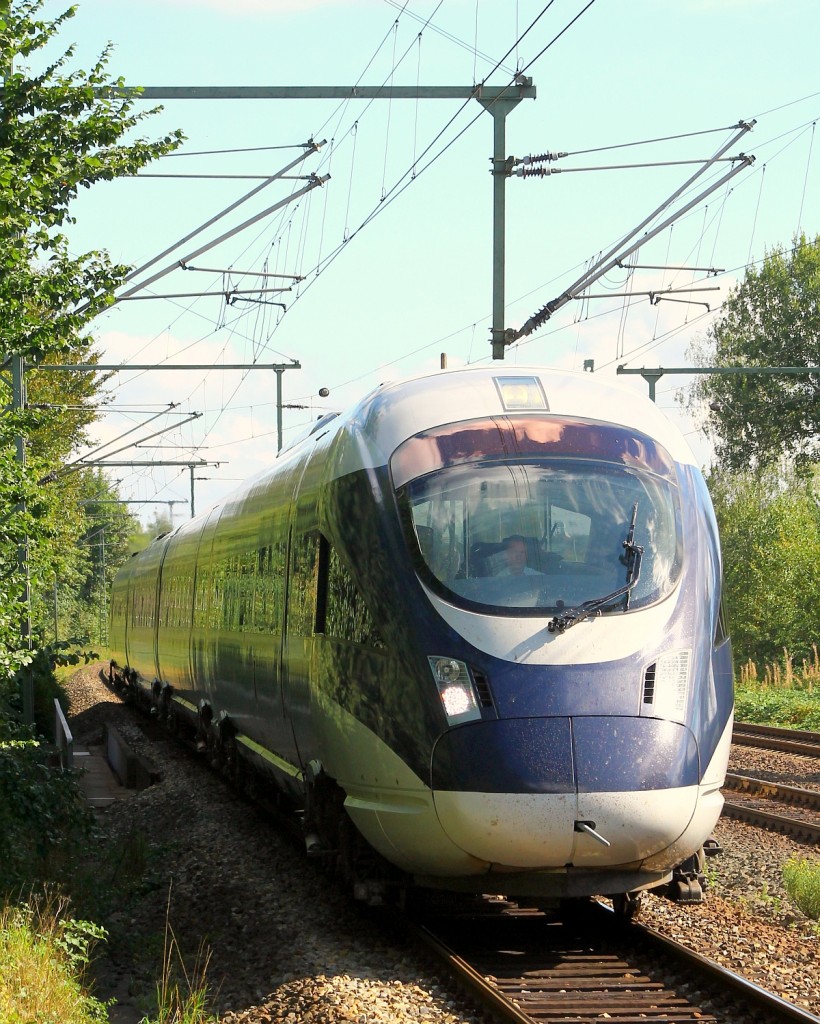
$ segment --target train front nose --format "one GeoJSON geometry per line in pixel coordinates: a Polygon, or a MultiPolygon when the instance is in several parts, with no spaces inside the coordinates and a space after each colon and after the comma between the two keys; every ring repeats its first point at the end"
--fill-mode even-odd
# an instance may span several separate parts
{"type": "Polygon", "coordinates": [[[468,854],[504,869],[546,869],[567,867],[604,867],[632,864],[665,849],[681,836],[696,809],[699,755],[693,734],[680,724],[645,718],[589,717],[556,717],[536,719],[508,719],[467,724],[442,735],[435,747],[432,765],[432,785],[439,822],[449,838],[468,854]]]}

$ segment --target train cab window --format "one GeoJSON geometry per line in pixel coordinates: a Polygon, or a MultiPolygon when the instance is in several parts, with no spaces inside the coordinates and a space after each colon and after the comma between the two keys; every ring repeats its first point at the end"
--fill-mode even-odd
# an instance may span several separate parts
{"type": "MultiPolygon", "coordinates": [[[[628,608],[647,606],[670,593],[681,572],[681,544],[678,488],[674,465],[667,453],[648,437],[599,423],[520,417],[455,424],[411,439],[399,448],[391,463],[405,534],[421,578],[437,593],[465,607],[515,615],[542,615],[607,596],[625,585],[629,571],[624,546],[634,518],[634,543],[644,548],[639,581],[629,595],[628,608]]],[[[603,609],[604,614],[627,608],[624,598],[603,609]]]]}

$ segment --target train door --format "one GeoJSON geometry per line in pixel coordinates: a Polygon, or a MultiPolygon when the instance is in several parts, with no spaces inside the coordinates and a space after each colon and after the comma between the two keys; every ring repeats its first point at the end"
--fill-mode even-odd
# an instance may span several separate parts
{"type": "Polygon", "coordinates": [[[288,566],[287,595],[282,651],[282,680],[284,712],[290,722],[299,763],[306,764],[315,754],[310,686],[315,644],[314,638],[319,564],[320,542],[317,520],[318,492],[322,467],[312,468],[310,460],[305,460],[294,490],[291,520],[288,566]]]}
{"type": "Polygon", "coordinates": [[[135,565],[129,585],[128,609],[126,631],[126,663],[143,680],[149,684],[157,677],[158,670],[156,652],[160,568],[167,544],[167,537],[157,537],[135,565]]]}
{"type": "Polygon", "coordinates": [[[201,696],[210,698],[216,669],[218,629],[221,622],[219,579],[213,556],[214,539],[223,507],[217,505],[208,514],[199,538],[196,557],[196,572],[194,588],[192,614],[192,626],[190,640],[190,669],[195,689],[201,696]]]}
{"type": "Polygon", "coordinates": [[[223,638],[234,653],[232,666],[226,662],[223,677],[236,694],[237,728],[264,748],[266,758],[287,774],[297,771],[298,755],[283,696],[283,650],[285,642],[287,593],[289,584],[289,540],[292,500],[301,472],[301,464],[286,463],[278,468],[275,481],[263,481],[245,495],[227,527],[220,558],[224,562],[228,587],[233,597],[224,603],[223,638]]]}

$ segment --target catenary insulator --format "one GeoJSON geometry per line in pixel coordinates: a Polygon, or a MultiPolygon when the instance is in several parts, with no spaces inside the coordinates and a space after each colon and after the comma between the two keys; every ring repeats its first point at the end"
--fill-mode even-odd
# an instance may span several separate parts
{"type": "Polygon", "coordinates": [[[515,161],[516,164],[522,164],[526,165],[554,161],[564,157],[568,156],[568,152],[545,152],[545,153],[533,155],[528,155],[515,161]]]}
{"type": "Polygon", "coordinates": [[[543,177],[555,174],[561,173],[562,168],[541,168],[518,166],[514,172],[516,176],[522,177],[543,177]]]}

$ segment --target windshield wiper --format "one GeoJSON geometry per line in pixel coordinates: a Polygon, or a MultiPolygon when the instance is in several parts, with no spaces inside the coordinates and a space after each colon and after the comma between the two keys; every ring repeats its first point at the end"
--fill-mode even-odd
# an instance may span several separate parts
{"type": "Polygon", "coordinates": [[[588,618],[600,615],[603,608],[625,596],[624,611],[629,608],[629,595],[639,581],[641,565],[644,548],[634,543],[634,538],[638,505],[637,501],[633,506],[632,515],[627,537],[623,542],[624,554],[620,559],[627,568],[626,585],[605,596],[582,603],[579,607],[563,610],[549,621],[547,628],[550,633],[562,633],[572,626],[588,618]]]}

